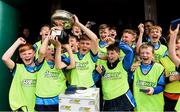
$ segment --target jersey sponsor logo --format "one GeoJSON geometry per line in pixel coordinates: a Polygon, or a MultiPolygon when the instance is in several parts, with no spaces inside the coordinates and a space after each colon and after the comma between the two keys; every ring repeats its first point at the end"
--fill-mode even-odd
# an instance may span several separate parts
{"type": "Polygon", "coordinates": [[[146,86],[147,87],[155,87],[156,85],[156,83],[147,81],[139,80],[138,80],[136,84],[138,87],[146,86]]]}
{"type": "Polygon", "coordinates": [[[178,75],[180,74],[176,71],[172,71],[168,73],[170,74],[168,75],[178,75]]]}
{"type": "Polygon", "coordinates": [[[121,74],[120,70],[119,72],[108,72],[101,78],[108,80],[114,80],[121,79],[123,77],[119,74],[121,74]]]}
{"type": "Polygon", "coordinates": [[[89,68],[87,65],[90,63],[87,61],[85,62],[76,62],[76,68],[79,70],[88,70],[89,68]]]}
{"type": "Polygon", "coordinates": [[[44,76],[45,78],[49,78],[58,79],[60,73],[57,71],[46,71],[44,76]]]}
{"type": "Polygon", "coordinates": [[[28,87],[26,86],[31,87],[35,87],[36,83],[36,79],[26,79],[22,81],[22,85],[28,87]]]}

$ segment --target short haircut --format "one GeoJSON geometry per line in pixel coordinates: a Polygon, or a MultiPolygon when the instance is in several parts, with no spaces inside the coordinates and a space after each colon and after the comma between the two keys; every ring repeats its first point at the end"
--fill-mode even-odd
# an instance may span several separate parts
{"type": "Polygon", "coordinates": [[[109,30],[110,28],[110,26],[106,24],[102,24],[99,26],[99,30],[108,28],[109,30]]]}
{"type": "Polygon", "coordinates": [[[156,23],[152,20],[148,19],[149,20],[145,20],[144,23],[150,22],[151,23],[154,25],[156,23]]]}
{"type": "Polygon", "coordinates": [[[69,38],[73,38],[77,40],[78,41],[79,41],[79,37],[73,34],[71,34],[70,33],[69,38]]]}
{"type": "Polygon", "coordinates": [[[50,26],[48,24],[44,24],[41,28],[40,30],[42,31],[44,27],[48,27],[50,30],[50,26]]]}
{"type": "Polygon", "coordinates": [[[114,26],[113,26],[109,28],[111,29],[109,30],[115,30],[116,32],[117,28],[114,26]]]}
{"type": "Polygon", "coordinates": [[[152,30],[156,29],[159,30],[162,34],[162,29],[159,25],[155,25],[150,27],[150,33],[151,31],[152,30]]]}
{"type": "Polygon", "coordinates": [[[120,53],[120,50],[116,45],[112,44],[113,45],[110,45],[107,47],[107,51],[113,51],[114,50],[118,53],[120,53]]]}
{"type": "Polygon", "coordinates": [[[139,54],[142,48],[143,49],[152,48],[152,52],[154,55],[154,48],[152,44],[150,43],[144,43],[140,46],[139,50],[139,54]]]}
{"type": "Polygon", "coordinates": [[[122,31],[122,35],[124,33],[128,33],[132,35],[133,35],[134,38],[137,38],[137,34],[135,30],[129,29],[125,29],[122,31]]]}
{"type": "Polygon", "coordinates": [[[31,49],[35,51],[35,50],[32,44],[28,43],[22,45],[20,45],[18,50],[20,54],[21,53],[23,52],[31,49]]]}
{"type": "Polygon", "coordinates": [[[81,35],[80,34],[80,38],[79,41],[84,40],[92,40],[85,34],[81,35]]]}

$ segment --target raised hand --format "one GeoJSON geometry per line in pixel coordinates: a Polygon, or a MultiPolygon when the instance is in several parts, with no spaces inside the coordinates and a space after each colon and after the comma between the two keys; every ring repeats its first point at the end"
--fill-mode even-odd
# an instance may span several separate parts
{"type": "Polygon", "coordinates": [[[49,36],[49,40],[51,44],[52,43],[57,49],[57,47],[61,47],[61,43],[59,41],[57,36],[49,36]]]}
{"type": "Polygon", "coordinates": [[[26,40],[22,37],[19,37],[17,40],[17,41],[19,44],[20,45],[26,44],[26,40]]]}
{"type": "Polygon", "coordinates": [[[140,66],[141,62],[142,61],[138,61],[134,63],[131,67],[131,71],[133,72],[140,66]]]}
{"type": "Polygon", "coordinates": [[[73,15],[74,20],[74,24],[79,24],[80,23],[78,17],[75,15],[73,15]]]}
{"type": "Polygon", "coordinates": [[[171,25],[169,29],[170,34],[172,34],[177,35],[179,31],[180,24],[178,24],[175,30],[172,30],[172,29],[171,25]]]}
{"type": "Polygon", "coordinates": [[[114,44],[115,43],[115,39],[114,39],[110,37],[106,37],[104,40],[108,43],[108,45],[114,44]]]}
{"type": "Polygon", "coordinates": [[[140,23],[138,26],[139,31],[140,33],[144,33],[144,24],[140,23]]]}

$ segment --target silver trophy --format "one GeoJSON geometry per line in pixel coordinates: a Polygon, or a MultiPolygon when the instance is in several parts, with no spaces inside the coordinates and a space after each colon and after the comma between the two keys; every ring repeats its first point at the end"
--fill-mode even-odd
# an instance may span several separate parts
{"type": "Polygon", "coordinates": [[[55,12],[51,17],[51,21],[53,21],[57,19],[62,20],[64,22],[63,27],[65,29],[71,29],[74,23],[73,14],[67,11],[63,10],[56,10],[55,12]]]}

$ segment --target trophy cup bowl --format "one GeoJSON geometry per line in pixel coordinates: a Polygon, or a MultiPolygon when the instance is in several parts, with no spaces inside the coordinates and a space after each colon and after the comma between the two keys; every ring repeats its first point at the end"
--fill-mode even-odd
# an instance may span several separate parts
{"type": "Polygon", "coordinates": [[[55,12],[51,17],[51,19],[52,21],[57,20],[62,20],[64,24],[63,23],[63,28],[66,29],[71,29],[73,25],[74,21],[73,16],[73,14],[65,10],[56,10],[55,12]]]}

